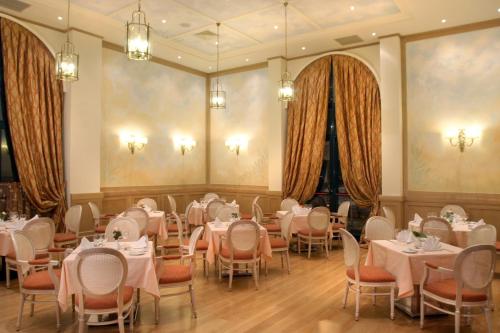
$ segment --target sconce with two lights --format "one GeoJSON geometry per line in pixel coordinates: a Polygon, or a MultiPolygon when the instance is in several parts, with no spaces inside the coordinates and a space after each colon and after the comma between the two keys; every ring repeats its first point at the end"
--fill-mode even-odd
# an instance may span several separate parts
{"type": "Polygon", "coordinates": [[[196,145],[196,141],[193,138],[189,137],[174,137],[173,142],[174,140],[174,146],[175,148],[180,150],[181,154],[184,156],[186,152],[189,152],[193,150],[196,145]]]}
{"type": "Polygon", "coordinates": [[[136,150],[142,150],[144,147],[148,142],[148,141],[147,137],[126,133],[128,134],[122,134],[120,137],[121,141],[126,144],[132,155],[133,154],[134,154],[136,150]]]}
{"type": "Polygon", "coordinates": [[[469,147],[473,145],[473,143],[479,139],[481,132],[480,128],[472,127],[470,128],[461,128],[449,130],[446,135],[446,137],[452,147],[459,147],[460,152],[464,152],[466,147],[469,147]]]}
{"type": "Polygon", "coordinates": [[[246,137],[242,136],[235,136],[226,140],[225,145],[230,152],[235,152],[238,157],[240,153],[241,149],[246,149],[248,146],[248,140],[246,137]]]}

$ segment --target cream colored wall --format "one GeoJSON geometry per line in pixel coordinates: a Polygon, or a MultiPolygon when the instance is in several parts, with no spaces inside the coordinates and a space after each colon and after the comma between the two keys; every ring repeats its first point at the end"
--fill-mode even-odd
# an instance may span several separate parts
{"type": "Polygon", "coordinates": [[[150,63],[129,61],[123,53],[104,48],[103,53],[103,82],[102,105],[103,115],[102,126],[101,187],[205,184],[205,78],[151,62],[150,63]],[[120,141],[120,135],[124,132],[135,133],[148,137],[148,143],[144,148],[132,155],[125,144],[120,141]],[[197,143],[193,151],[182,157],[180,151],[174,149],[173,138],[177,135],[192,137],[197,143]]]}
{"type": "Polygon", "coordinates": [[[254,70],[220,76],[220,80],[227,93],[227,105],[225,110],[210,110],[211,122],[210,127],[211,153],[210,180],[212,184],[252,185],[259,186],[268,186],[268,121],[269,117],[268,102],[269,83],[266,68],[254,70]],[[248,148],[241,151],[238,158],[234,152],[229,152],[225,146],[225,142],[228,138],[241,135],[248,139],[248,148]]]}
{"type": "Polygon", "coordinates": [[[500,29],[498,27],[406,43],[407,98],[408,174],[408,191],[421,191],[471,193],[500,193],[500,119],[499,115],[500,105],[499,93],[500,81],[500,29]],[[466,128],[470,126],[476,126],[482,129],[481,138],[461,154],[457,147],[451,147],[444,135],[449,128],[466,128]]]}

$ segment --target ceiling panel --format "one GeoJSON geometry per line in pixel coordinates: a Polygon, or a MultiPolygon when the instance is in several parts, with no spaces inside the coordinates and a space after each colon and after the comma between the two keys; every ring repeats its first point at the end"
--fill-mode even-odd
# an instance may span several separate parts
{"type": "MultiPolygon", "coordinates": [[[[278,5],[264,10],[246,15],[226,22],[228,26],[244,33],[262,42],[266,42],[282,38],[284,38],[284,11],[283,6],[278,5]]],[[[315,27],[302,15],[291,8],[288,9],[288,34],[291,36],[310,32],[315,30],[315,27]]]]}
{"type": "Polygon", "coordinates": [[[107,15],[119,10],[132,4],[137,4],[137,0],[72,0],[72,4],[75,4],[93,11],[95,11],[105,15],[107,15]]]}
{"type": "Polygon", "coordinates": [[[231,18],[249,13],[253,11],[260,10],[273,5],[279,4],[278,0],[246,0],[242,1],[228,0],[174,0],[179,3],[183,4],[203,14],[216,20],[222,21],[231,18]]]}
{"type": "Polygon", "coordinates": [[[393,0],[334,0],[296,0],[290,3],[305,15],[312,19],[316,23],[322,27],[326,28],[374,18],[396,14],[400,12],[398,7],[393,0]]]}

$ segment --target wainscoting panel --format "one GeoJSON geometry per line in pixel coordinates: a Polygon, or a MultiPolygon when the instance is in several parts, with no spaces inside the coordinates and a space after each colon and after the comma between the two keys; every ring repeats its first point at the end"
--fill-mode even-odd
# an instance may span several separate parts
{"type": "Polygon", "coordinates": [[[401,196],[380,196],[380,215],[384,215],[382,209],[382,207],[386,206],[391,209],[392,209],[395,215],[396,221],[396,229],[403,229],[407,227],[407,222],[404,217],[404,198],[401,196]]]}
{"type": "Polygon", "coordinates": [[[71,194],[71,205],[82,205],[82,218],[80,226],[80,234],[85,235],[90,235],[94,233],[94,220],[88,202],[94,202],[102,211],[103,203],[103,193],[83,193],[79,194],[71,194]]]}

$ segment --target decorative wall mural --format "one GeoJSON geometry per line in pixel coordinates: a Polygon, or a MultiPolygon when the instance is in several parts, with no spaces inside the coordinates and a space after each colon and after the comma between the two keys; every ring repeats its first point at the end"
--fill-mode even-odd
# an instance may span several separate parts
{"type": "Polygon", "coordinates": [[[500,57],[500,27],[411,42],[406,45],[408,150],[408,190],[413,191],[480,193],[500,193],[500,57]],[[480,139],[462,153],[456,147],[452,147],[445,136],[449,129],[465,128],[472,126],[481,129],[480,139]]]}

